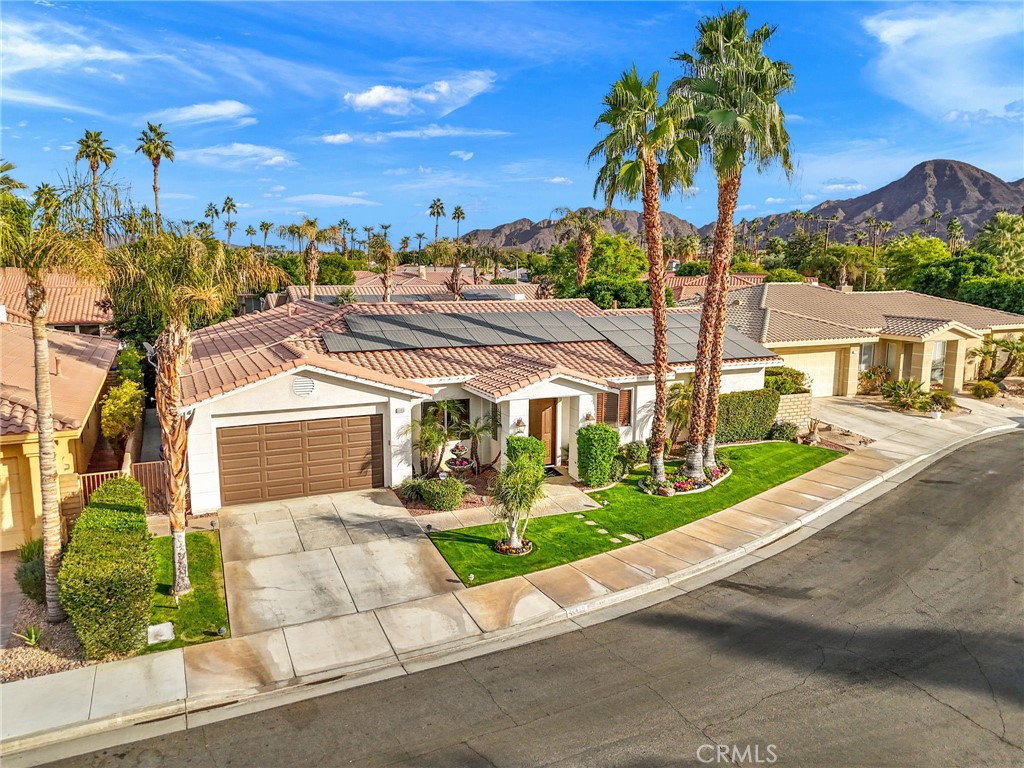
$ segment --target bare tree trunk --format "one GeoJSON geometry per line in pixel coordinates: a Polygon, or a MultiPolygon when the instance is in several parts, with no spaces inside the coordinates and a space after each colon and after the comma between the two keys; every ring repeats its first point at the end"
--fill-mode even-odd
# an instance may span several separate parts
{"type": "Polygon", "coordinates": [[[665,480],[665,456],[668,359],[667,340],[667,305],[665,295],[663,248],[660,215],[660,192],[657,161],[653,153],[647,150],[644,157],[643,220],[649,268],[649,284],[654,337],[653,345],[655,397],[650,449],[649,453],[651,476],[654,481],[660,482],[665,480]]]}
{"type": "Polygon", "coordinates": [[[308,299],[315,302],[315,287],[319,271],[319,252],[314,240],[311,238],[305,250],[305,264],[307,273],[308,285],[308,299]]]}
{"type": "Polygon", "coordinates": [[[92,174],[92,202],[94,222],[93,221],[94,233],[97,240],[102,243],[103,239],[102,227],[100,220],[100,211],[98,185],[98,161],[90,161],[90,167],[92,174]]]}
{"type": "Polygon", "coordinates": [[[382,301],[389,304],[392,300],[392,287],[394,276],[393,270],[391,269],[390,260],[386,260],[385,269],[381,274],[381,279],[383,291],[382,301]]]}
{"type": "Polygon", "coordinates": [[[580,233],[578,237],[577,247],[578,251],[577,256],[577,273],[576,280],[578,286],[582,287],[587,280],[588,272],[588,265],[592,250],[592,245],[590,235],[586,233],[580,233]]]}
{"type": "Polygon", "coordinates": [[[159,204],[159,188],[158,184],[159,164],[159,157],[153,161],[154,176],[153,185],[155,208],[155,224],[157,232],[161,231],[161,218],[159,204]]]}
{"type": "Polygon", "coordinates": [[[50,365],[46,324],[47,307],[45,289],[40,282],[31,281],[26,290],[26,299],[31,316],[32,334],[34,349],[35,383],[41,500],[41,509],[46,611],[47,620],[52,623],[63,621],[67,617],[59,601],[58,575],[61,563],[63,537],[59,503],[59,491],[53,421],[53,409],[50,378],[50,365]]]}
{"type": "Polygon", "coordinates": [[[173,550],[174,576],[173,594],[179,596],[192,591],[188,570],[185,534],[189,484],[187,459],[188,439],[186,419],[181,413],[182,394],[180,377],[191,352],[192,340],[186,325],[176,318],[169,323],[156,341],[157,361],[156,404],[161,427],[164,454],[169,466],[168,479],[169,511],[173,550]]]}

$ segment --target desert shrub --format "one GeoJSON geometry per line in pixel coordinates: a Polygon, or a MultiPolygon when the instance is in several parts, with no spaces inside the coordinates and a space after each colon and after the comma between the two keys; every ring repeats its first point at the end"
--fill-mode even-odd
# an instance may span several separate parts
{"type": "Polygon", "coordinates": [[[943,390],[937,390],[930,393],[927,399],[927,406],[926,410],[947,412],[952,410],[956,407],[956,403],[953,397],[950,393],[943,390]]]}
{"type": "Polygon", "coordinates": [[[110,388],[102,402],[101,411],[101,431],[106,439],[119,450],[123,448],[125,442],[135,429],[142,416],[144,391],[135,380],[124,380],[110,388]]]}
{"type": "Polygon", "coordinates": [[[609,482],[617,482],[623,479],[628,473],[630,469],[627,459],[624,455],[620,453],[612,458],[610,463],[609,482]]]}
{"type": "Polygon", "coordinates": [[[444,479],[430,479],[423,482],[420,488],[420,492],[423,500],[431,509],[442,511],[448,511],[456,509],[461,503],[464,497],[471,489],[465,482],[454,476],[450,476],[444,479]]]}
{"type": "Polygon", "coordinates": [[[116,359],[117,367],[117,373],[119,382],[130,381],[142,386],[144,378],[142,363],[143,357],[134,347],[129,346],[119,352],[116,359]]]}
{"type": "Polygon", "coordinates": [[[976,398],[983,399],[991,398],[998,394],[999,388],[997,384],[992,381],[987,380],[983,380],[975,383],[972,387],[971,392],[976,398]]]}
{"type": "Polygon", "coordinates": [[[708,274],[710,265],[708,261],[683,262],[677,269],[675,274],[678,276],[699,276],[708,274]]]}
{"type": "Polygon", "coordinates": [[[510,278],[495,278],[491,280],[491,285],[513,285],[517,283],[517,280],[510,278]]]}
{"type": "Polygon", "coordinates": [[[427,478],[422,476],[411,476],[402,481],[397,490],[397,495],[406,502],[417,502],[423,500],[422,487],[427,482],[427,478]]]}
{"type": "Polygon", "coordinates": [[[858,377],[858,393],[863,394],[874,394],[880,391],[881,385],[887,380],[891,373],[891,369],[883,365],[876,365],[859,372],[858,377]]]}
{"type": "Polygon", "coordinates": [[[781,422],[773,425],[769,431],[767,437],[770,440],[774,440],[790,442],[795,442],[797,437],[798,429],[797,425],[791,422],[781,422]]]}
{"type": "Polygon", "coordinates": [[[41,549],[38,557],[19,563],[15,571],[15,579],[20,589],[25,596],[40,604],[45,602],[45,581],[44,564],[41,549]]]}
{"type": "Polygon", "coordinates": [[[125,511],[134,511],[144,515],[146,509],[146,499],[145,492],[141,484],[135,479],[125,476],[119,476],[104,481],[90,496],[88,506],[94,508],[115,509],[125,511]]]}
{"type": "Polygon", "coordinates": [[[579,429],[576,436],[580,482],[585,486],[594,487],[606,485],[610,476],[612,459],[617,455],[620,439],[619,430],[600,422],[579,429]]]}
{"type": "Polygon", "coordinates": [[[521,457],[527,458],[530,462],[543,467],[546,463],[548,454],[543,441],[535,437],[512,435],[507,438],[506,449],[506,458],[508,462],[517,463],[521,457]]]}
{"type": "Polygon", "coordinates": [[[779,392],[780,395],[809,392],[806,373],[790,367],[780,366],[782,367],[770,367],[765,370],[765,388],[779,392]]]}
{"type": "Polygon", "coordinates": [[[620,454],[624,459],[628,468],[631,470],[639,465],[647,462],[649,457],[649,449],[646,443],[642,441],[633,441],[620,447],[620,454]]]}
{"type": "Polygon", "coordinates": [[[722,394],[719,398],[719,415],[715,433],[716,441],[722,443],[765,439],[774,424],[778,409],[780,396],[777,391],[763,389],[759,390],[722,394]]]}
{"type": "Polygon", "coordinates": [[[20,563],[26,563],[36,559],[41,559],[43,556],[43,544],[42,539],[30,539],[21,544],[17,549],[17,555],[20,563]]]}
{"type": "Polygon", "coordinates": [[[804,275],[794,270],[785,268],[777,268],[768,271],[764,279],[764,283],[779,282],[791,282],[800,283],[805,282],[804,275]]]}
{"type": "Polygon", "coordinates": [[[914,379],[901,379],[885,382],[881,387],[882,396],[895,407],[901,410],[912,410],[919,409],[922,404],[928,400],[928,395],[922,391],[922,384],[914,379]]]}

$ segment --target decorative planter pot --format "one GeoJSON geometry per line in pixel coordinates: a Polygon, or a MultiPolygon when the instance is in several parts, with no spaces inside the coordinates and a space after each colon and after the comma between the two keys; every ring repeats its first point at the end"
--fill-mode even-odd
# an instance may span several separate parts
{"type": "Polygon", "coordinates": [[[930,411],[929,414],[931,418],[936,420],[940,420],[942,416],[942,412],[940,411],[930,411]]]}

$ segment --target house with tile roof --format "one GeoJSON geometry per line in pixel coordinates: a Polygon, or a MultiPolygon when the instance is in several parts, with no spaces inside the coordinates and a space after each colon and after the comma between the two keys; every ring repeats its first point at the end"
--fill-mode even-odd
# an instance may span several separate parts
{"type": "MultiPolygon", "coordinates": [[[[30,325],[0,322],[0,500],[0,550],[6,551],[41,535],[41,499],[39,465],[38,416],[35,394],[34,348],[30,325]]],[[[58,479],[86,471],[99,434],[101,396],[118,349],[117,341],[89,335],[52,331],[48,335],[50,359],[50,377],[54,416],[58,479]]]]}
{"type": "MultiPolygon", "coordinates": [[[[1024,316],[1008,312],[909,291],[845,292],[818,285],[794,283],[768,283],[729,290],[727,312],[728,322],[750,338],[777,353],[787,365],[802,371],[809,377],[813,396],[856,395],[859,372],[876,365],[886,365],[896,378],[910,378],[954,392],[964,389],[964,382],[976,378],[977,364],[968,354],[985,339],[1024,334],[1024,316]]],[[[681,302],[693,310],[699,308],[703,297],[698,295],[681,302]]]]}
{"type": "MultiPolygon", "coordinates": [[[[485,283],[480,285],[464,284],[461,293],[462,300],[481,301],[491,300],[504,301],[535,299],[538,288],[537,284],[524,283],[513,285],[492,285],[485,283]]],[[[339,296],[351,294],[357,302],[382,302],[383,290],[378,274],[375,280],[357,283],[353,285],[316,285],[314,291],[315,301],[333,305],[339,296]]],[[[402,283],[392,287],[392,301],[403,303],[434,301],[452,301],[454,297],[446,285],[437,283],[417,284],[402,283]]],[[[282,303],[308,299],[309,286],[293,285],[285,289],[282,303]]]]}
{"type": "MultiPolygon", "coordinates": [[[[112,320],[111,312],[102,306],[108,296],[101,286],[82,282],[71,275],[52,273],[46,275],[44,282],[48,298],[47,324],[50,329],[94,335],[100,335],[103,326],[112,320]]],[[[25,294],[27,279],[23,269],[12,267],[0,268],[0,322],[30,323],[31,319],[26,305],[25,294]]]]}
{"type": "MultiPolygon", "coordinates": [[[[227,505],[399,484],[417,465],[412,427],[434,402],[457,400],[467,420],[492,415],[495,429],[481,447],[484,461],[499,460],[508,435],[533,435],[544,442],[549,464],[565,466],[570,475],[577,476],[575,431],[599,420],[617,427],[624,442],[649,437],[654,395],[650,312],[603,311],[587,300],[356,303],[340,307],[301,299],[264,312],[234,318],[196,332],[192,357],[182,379],[184,404],[189,420],[189,464],[193,510],[203,513],[227,505]]],[[[726,336],[723,392],[762,388],[765,367],[781,363],[774,353],[731,328],[726,336]]],[[[672,381],[686,381],[693,373],[699,316],[692,311],[672,314],[669,337],[672,381]]]]}

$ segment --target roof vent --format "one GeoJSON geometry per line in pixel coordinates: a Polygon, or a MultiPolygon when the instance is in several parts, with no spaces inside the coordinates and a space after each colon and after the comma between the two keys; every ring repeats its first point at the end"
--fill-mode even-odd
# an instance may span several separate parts
{"type": "Polygon", "coordinates": [[[301,397],[305,397],[311,395],[315,388],[315,382],[313,379],[303,376],[295,376],[292,382],[292,390],[294,394],[301,397]]]}

